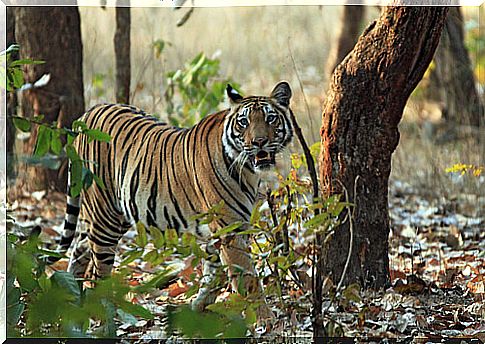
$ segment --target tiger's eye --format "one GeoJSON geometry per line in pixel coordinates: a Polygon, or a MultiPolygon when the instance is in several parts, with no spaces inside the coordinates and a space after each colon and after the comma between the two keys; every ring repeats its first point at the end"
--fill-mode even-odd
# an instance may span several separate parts
{"type": "Polygon", "coordinates": [[[269,114],[266,118],[266,120],[269,124],[273,123],[276,119],[277,118],[276,115],[269,114]]]}
{"type": "Polygon", "coordinates": [[[238,120],[238,124],[242,127],[247,127],[249,125],[249,121],[245,118],[242,118],[238,120]]]}

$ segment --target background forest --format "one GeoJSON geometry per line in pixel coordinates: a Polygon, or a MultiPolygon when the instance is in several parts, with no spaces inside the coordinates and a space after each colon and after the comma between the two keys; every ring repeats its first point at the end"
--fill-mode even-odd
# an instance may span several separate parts
{"type": "MultiPolygon", "coordinates": [[[[40,133],[32,140],[30,126],[18,118],[9,136],[13,145],[9,152],[7,200],[10,220],[9,278],[3,277],[2,292],[6,292],[9,336],[92,336],[138,338],[164,338],[173,333],[190,337],[240,337],[249,334],[309,337],[316,323],[311,313],[315,306],[313,238],[322,226],[331,232],[343,210],[352,213],[344,195],[324,201],[321,210],[326,220],[310,205],[311,185],[306,160],[298,140],[294,140],[291,157],[270,179],[252,219],[255,238],[253,250],[276,320],[272,330],[256,323],[254,307],[223,284],[224,291],[209,313],[197,314],[183,307],[195,294],[200,273],[200,253],[193,248],[190,237],[174,238],[170,232],[161,236],[148,227],[129,232],[120,247],[119,268],[112,278],[93,289],[83,290],[65,273],[66,259],[47,269],[38,257],[46,253],[37,247],[54,247],[63,225],[65,197],[59,190],[57,176],[41,179],[43,168],[62,168],[63,150],[50,143],[41,155],[40,133]],[[67,302],[45,311],[50,299],[57,294],[67,302]],[[37,224],[43,227],[38,239],[28,235],[37,224]],[[61,314],[81,313],[73,320],[61,314]]],[[[484,337],[485,251],[485,218],[484,125],[485,39],[482,7],[456,8],[449,13],[435,57],[408,101],[399,128],[401,141],[393,155],[389,189],[390,232],[389,241],[390,287],[383,291],[366,290],[357,284],[325,283],[320,307],[323,311],[322,327],[326,336],[386,337],[423,336],[484,337]]],[[[362,31],[382,13],[379,7],[332,6],[271,6],[255,7],[173,9],[163,8],[131,8],[129,103],[176,125],[190,126],[213,110],[225,108],[224,89],[228,81],[244,94],[267,94],[279,80],[287,80],[293,89],[292,108],[314,157],[318,158],[323,101],[335,67],[353,47],[362,31]]],[[[115,102],[117,95],[114,38],[118,29],[115,7],[79,7],[85,109],[102,102],[115,102]]],[[[31,117],[28,89],[19,82],[15,97],[9,96],[9,115],[31,117]]],[[[15,35],[10,42],[20,44],[20,57],[41,61],[44,57],[21,55],[26,43],[20,40],[17,23],[15,35]]],[[[91,175],[83,174],[83,185],[96,183],[91,175]]],[[[94,139],[104,139],[92,133],[94,139]]]]}

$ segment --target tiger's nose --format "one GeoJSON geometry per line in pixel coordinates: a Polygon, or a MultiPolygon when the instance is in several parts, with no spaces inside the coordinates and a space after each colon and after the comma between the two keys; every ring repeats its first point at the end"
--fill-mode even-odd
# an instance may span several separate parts
{"type": "Polygon", "coordinates": [[[269,142],[268,138],[260,137],[252,140],[252,144],[255,146],[260,147],[258,148],[263,148],[265,144],[269,142]]]}

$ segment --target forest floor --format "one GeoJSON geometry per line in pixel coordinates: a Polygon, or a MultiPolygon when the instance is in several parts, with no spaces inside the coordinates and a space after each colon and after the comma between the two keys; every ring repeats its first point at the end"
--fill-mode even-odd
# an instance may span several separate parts
{"type": "MultiPolygon", "coordinates": [[[[426,340],[445,337],[478,338],[485,342],[485,219],[469,211],[455,200],[427,200],[410,186],[398,181],[392,181],[389,195],[391,226],[389,253],[392,283],[392,287],[380,292],[361,291],[357,288],[344,290],[342,297],[324,299],[325,321],[344,331],[333,334],[365,338],[381,337],[392,338],[412,338],[426,340]]],[[[124,338],[166,338],[164,315],[166,304],[183,304],[189,302],[184,294],[190,286],[189,275],[194,271],[187,262],[174,260],[173,264],[179,266],[179,275],[163,289],[133,300],[151,310],[156,316],[154,320],[118,321],[117,335],[124,338]]],[[[35,192],[30,194],[20,191],[11,199],[15,200],[11,205],[18,225],[26,230],[38,224],[43,227],[41,240],[53,243],[60,238],[65,206],[65,195],[60,193],[35,192]]],[[[262,336],[281,335],[302,338],[311,337],[311,289],[302,290],[289,286],[284,289],[284,296],[268,298],[277,319],[271,331],[261,328],[255,330],[262,336]]],[[[147,280],[157,269],[144,262],[136,261],[130,264],[134,271],[132,285],[147,280]]],[[[125,250],[134,233],[129,232],[120,245],[121,251],[125,250]]],[[[63,260],[56,264],[56,269],[65,269],[68,263],[63,260]]],[[[221,292],[218,300],[224,300],[230,294],[228,289],[221,292]]]]}

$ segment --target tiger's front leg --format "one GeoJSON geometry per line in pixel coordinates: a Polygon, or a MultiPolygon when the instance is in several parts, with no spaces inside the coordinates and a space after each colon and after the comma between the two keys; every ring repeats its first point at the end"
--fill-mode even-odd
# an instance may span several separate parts
{"type": "Polygon", "coordinates": [[[218,271],[221,266],[220,251],[216,245],[219,241],[214,241],[207,243],[205,250],[209,257],[203,261],[203,275],[200,281],[200,287],[196,299],[192,303],[192,308],[200,312],[204,311],[205,307],[215,302],[219,289],[217,286],[216,279],[218,271]]]}
{"type": "Polygon", "coordinates": [[[248,235],[231,235],[222,239],[221,252],[221,259],[224,264],[228,266],[233,290],[238,292],[241,279],[242,278],[243,293],[255,302],[259,303],[257,310],[258,323],[263,324],[274,320],[274,315],[266,303],[264,296],[262,283],[256,271],[253,261],[251,257],[249,239],[248,235]]]}
{"type": "Polygon", "coordinates": [[[203,311],[205,307],[215,302],[219,289],[215,284],[221,263],[228,266],[232,287],[235,292],[240,291],[242,292],[255,302],[260,304],[257,309],[258,323],[265,323],[274,319],[274,315],[265,302],[263,291],[262,284],[257,274],[251,257],[248,237],[240,235],[232,235],[224,238],[219,242],[214,242],[207,244],[206,251],[210,257],[204,262],[203,275],[198,295],[192,304],[192,308],[199,311],[203,311]],[[239,288],[241,278],[243,289],[239,288]]]}

